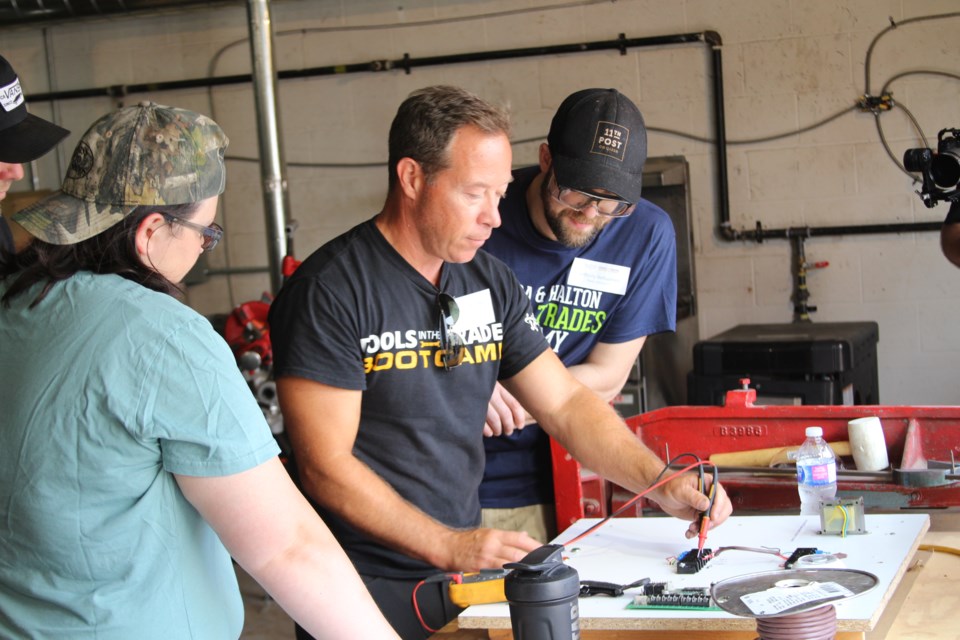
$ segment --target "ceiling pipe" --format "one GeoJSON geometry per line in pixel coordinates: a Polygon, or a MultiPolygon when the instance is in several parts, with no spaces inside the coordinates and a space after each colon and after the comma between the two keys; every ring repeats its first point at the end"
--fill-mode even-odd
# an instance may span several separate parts
{"type": "MultiPolygon", "coordinates": [[[[614,40],[415,58],[407,56],[393,60],[380,59],[362,63],[327,66],[277,72],[278,79],[299,78],[366,72],[402,70],[408,73],[419,67],[607,50],[619,50],[624,56],[627,49],[702,42],[710,47],[711,55],[713,117],[717,200],[717,236],[724,241],[752,240],[759,243],[766,239],[787,239],[794,235],[817,236],[836,236],[858,234],[899,233],[939,230],[941,224],[932,222],[793,228],[764,228],[759,220],[753,229],[734,229],[731,223],[729,195],[722,64],[722,39],[716,31],[699,32],[640,38],[627,38],[622,34],[614,40]]],[[[237,75],[133,85],[123,85],[25,96],[28,101],[59,100],[100,96],[121,96],[130,93],[216,86],[250,82],[251,75],[237,75]]]]}
{"type": "Polygon", "coordinates": [[[13,0],[0,3],[0,29],[60,21],[75,21],[80,18],[92,18],[116,15],[129,15],[148,11],[167,10],[177,10],[189,6],[209,8],[211,4],[238,4],[239,0],[212,2],[205,0],[13,0]]]}
{"type": "Polygon", "coordinates": [[[265,207],[271,289],[274,294],[278,293],[283,281],[282,270],[282,259],[288,253],[285,233],[287,213],[289,209],[289,199],[276,96],[277,77],[274,63],[272,22],[269,0],[248,0],[247,8],[249,23],[254,92],[255,99],[263,198],[265,207]]]}
{"type": "MultiPolygon", "coordinates": [[[[704,33],[691,33],[674,35],[627,39],[623,33],[615,40],[457,54],[416,58],[406,55],[395,60],[382,59],[359,63],[341,64],[290,70],[277,71],[278,79],[289,79],[385,71],[402,70],[409,74],[414,68],[464,63],[608,50],[619,50],[623,56],[629,48],[658,46],[704,42],[704,33]]],[[[53,101],[97,97],[120,97],[133,93],[214,87],[252,82],[251,73],[198,78],[171,81],[118,85],[44,93],[36,93],[24,97],[29,102],[53,101]]]]}

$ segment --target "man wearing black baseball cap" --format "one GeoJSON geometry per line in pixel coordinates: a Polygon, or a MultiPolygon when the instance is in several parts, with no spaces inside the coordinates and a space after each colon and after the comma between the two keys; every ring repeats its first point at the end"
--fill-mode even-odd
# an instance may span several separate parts
{"type": "MultiPolygon", "coordinates": [[[[548,342],[574,376],[608,401],[620,392],[648,334],[676,330],[676,246],[673,225],[667,213],[641,198],[642,172],[648,151],[644,119],[634,103],[617,90],[596,88],[577,91],[563,101],[552,121],[546,144],[539,146],[539,165],[513,171],[514,180],[500,206],[502,227],[495,229],[483,249],[510,265],[527,292],[548,342]]],[[[556,536],[549,439],[516,400],[498,384],[491,399],[484,431],[486,438],[486,469],[480,492],[484,526],[525,531],[544,542],[556,536]]]]}
{"type": "MultiPolygon", "coordinates": [[[[11,65],[4,57],[0,56],[0,201],[4,200],[12,183],[22,178],[24,174],[20,163],[30,162],[44,155],[69,134],[69,131],[34,115],[28,113],[19,79],[11,65]]],[[[7,220],[0,215],[0,253],[14,250],[14,237],[7,220]]]]}

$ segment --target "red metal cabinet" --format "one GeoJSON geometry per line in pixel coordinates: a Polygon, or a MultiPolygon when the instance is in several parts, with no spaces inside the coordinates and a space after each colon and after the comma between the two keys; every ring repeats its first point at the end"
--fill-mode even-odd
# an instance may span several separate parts
{"type": "MultiPolygon", "coordinates": [[[[881,405],[759,406],[753,404],[757,394],[751,388],[727,392],[725,406],[678,406],[664,408],[627,419],[627,424],[647,446],[664,459],[684,453],[693,453],[706,460],[711,454],[801,445],[806,426],[821,426],[828,441],[847,441],[847,422],[856,417],[879,416],[882,422],[890,461],[894,467],[915,468],[923,465],[925,460],[949,461],[960,458],[960,406],[885,406],[881,405]]],[[[867,508],[883,509],[960,506],[960,483],[931,486],[910,486],[880,481],[843,481],[838,482],[838,495],[864,495],[867,508]]],[[[788,476],[764,477],[753,474],[721,476],[721,481],[737,510],[758,511],[792,510],[800,508],[795,479],[788,476]]],[[[584,492],[580,466],[561,446],[553,442],[554,480],[559,531],[584,516],[584,492]]],[[[597,481],[590,477],[590,516],[606,516],[633,496],[621,487],[609,486],[605,492],[592,485],[597,481]],[[608,503],[597,508],[596,496],[608,496],[608,503]]],[[[641,499],[636,509],[653,507],[641,499]]],[[[639,511],[631,511],[623,515],[639,515],[639,511]]]]}

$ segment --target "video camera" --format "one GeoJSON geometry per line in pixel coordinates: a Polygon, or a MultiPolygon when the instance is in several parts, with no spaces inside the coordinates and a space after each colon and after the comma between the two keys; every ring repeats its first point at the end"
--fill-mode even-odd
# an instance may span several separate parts
{"type": "Polygon", "coordinates": [[[928,148],[908,149],[904,154],[904,168],[908,171],[922,174],[922,187],[918,193],[926,206],[932,209],[940,200],[957,201],[960,197],[960,136],[960,129],[942,129],[938,135],[938,144],[936,152],[928,148]]]}

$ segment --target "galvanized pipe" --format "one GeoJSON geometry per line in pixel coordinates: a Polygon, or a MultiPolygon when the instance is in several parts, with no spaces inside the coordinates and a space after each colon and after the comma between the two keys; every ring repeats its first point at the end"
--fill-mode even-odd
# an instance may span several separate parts
{"type": "Polygon", "coordinates": [[[273,34],[269,0],[249,0],[247,5],[249,24],[253,78],[263,195],[265,208],[270,278],[272,292],[277,294],[282,284],[282,258],[287,252],[285,230],[289,199],[276,96],[277,78],[273,53],[273,34]]]}
{"type": "MultiPolygon", "coordinates": [[[[942,468],[941,469],[907,470],[901,469],[874,471],[869,471],[837,469],[836,473],[838,481],[855,482],[875,482],[885,484],[902,484],[901,478],[908,475],[913,471],[921,471],[936,475],[938,480],[942,479],[949,482],[960,481],[960,475],[952,469],[942,468]]],[[[716,467],[720,474],[722,485],[724,477],[737,476],[744,476],[757,478],[772,477],[781,477],[796,478],[796,470],[795,466],[763,467],[739,466],[721,466],[716,467]]],[[[690,465],[679,463],[669,464],[669,469],[675,471],[683,470],[690,465]]],[[[713,468],[712,464],[705,467],[708,472],[713,468]]]]}

